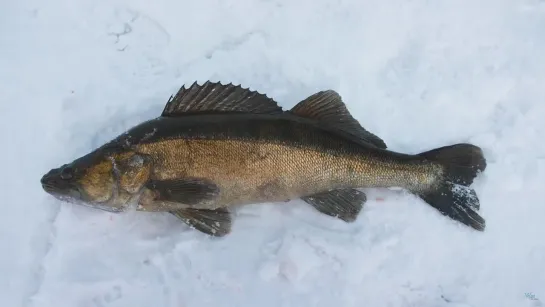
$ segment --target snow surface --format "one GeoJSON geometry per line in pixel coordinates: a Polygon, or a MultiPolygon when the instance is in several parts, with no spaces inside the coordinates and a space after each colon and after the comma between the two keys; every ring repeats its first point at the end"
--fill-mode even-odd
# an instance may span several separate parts
{"type": "Polygon", "coordinates": [[[542,306],[545,299],[545,204],[542,190],[545,186],[545,2],[536,0],[384,1],[262,0],[200,1],[96,0],[62,1],[21,0],[0,2],[0,108],[2,139],[2,213],[0,217],[0,306],[108,307],[179,306],[416,306],[459,307],[542,306]],[[44,194],[38,181],[42,174],[85,153],[141,121],[158,116],[169,96],[183,84],[208,80],[239,83],[268,94],[286,108],[318,90],[336,89],[364,127],[382,137],[392,150],[414,153],[458,142],[471,142],[484,148],[489,168],[475,183],[488,229],[481,234],[452,222],[414,196],[388,190],[368,191],[369,201],[356,223],[348,224],[320,214],[301,201],[250,206],[238,210],[231,236],[216,240],[192,230],[169,214],[131,213],[119,215],[61,203],[44,194]]]}

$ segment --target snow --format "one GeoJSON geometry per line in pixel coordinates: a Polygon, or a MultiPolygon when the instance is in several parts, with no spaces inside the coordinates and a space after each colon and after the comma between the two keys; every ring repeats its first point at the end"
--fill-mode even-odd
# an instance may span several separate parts
{"type": "Polygon", "coordinates": [[[545,40],[545,2],[540,0],[382,1],[310,1],[233,1],[116,0],[44,1],[25,0],[0,3],[0,127],[3,134],[2,214],[0,220],[0,298],[3,306],[77,307],[212,306],[412,306],[459,307],[542,306],[545,299],[545,222],[545,202],[541,191],[545,186],[545,40]],[[210,80],[247,85],[274,98],[286,109],[316,91],[331,88],[340,93],[354,117],[368,129],[384,139],[391,150],[414,153],[453,143],[469,142],[482,147],[488,160],[488,170],[473,184],[481,200],[481,215],[488,221],[485,233],[478,233],[450,221],[414,196],[387,190],[368,190],[368,201],[358,220],[350,225],[321,214],[300,201],[249,206],[237,211],[232,234],[222,239],[211,238],[192,230],[168,214],[150,213],[115,214],[62,203],[43,193],[38,180],[44,173],[87,152],[139,122],[158,116],[167,100],[181,85],[210,80]]]}

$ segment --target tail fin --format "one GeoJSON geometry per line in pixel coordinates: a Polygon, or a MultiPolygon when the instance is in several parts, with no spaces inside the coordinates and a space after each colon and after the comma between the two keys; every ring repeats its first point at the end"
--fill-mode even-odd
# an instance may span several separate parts
{"type": "Polygon", "coordinates": [[[471,184],[478,173],[484,171],[486,167],[486,161],[480,148],[470,144],[454,144],[418,154],[431,161],[437,162],[444,167],[444,171],[442,181],[434,190],[417,193],[422,199],[445,215],[468,226],[480,231],[484,231],[485,227],[485,220],[475,211],[480,209],[479,200],[474,190],[468,187],[471,184]]]}

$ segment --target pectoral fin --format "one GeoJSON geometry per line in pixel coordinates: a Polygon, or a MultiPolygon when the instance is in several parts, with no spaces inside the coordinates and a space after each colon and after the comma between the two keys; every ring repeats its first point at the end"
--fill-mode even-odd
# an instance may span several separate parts
{"type": "Polygon", "coordinates": [[[181,209],[169,212],[174,215],[186,223],[193,228],[211,236],[220,237],[224,236],[230,233],[232,224],[230,212],[227,209],[222,208],[214,210],[194,209],[181,209]]]}
{"type": "Polygon", "coordinates": [[[202,204],[206,202],[214,200],[219,195],[219,187],[209,180],[198,178],[181,178],[183,179],[159,180],[151,180],[146,184],[146,188],[150,190],[154,193],[154,201],[159,201],[181,203],[187,205],[195,205],[202,204]]]}
{"type": "Polygon", "coordinates": [[[356,219],[366,200],[366,194],[360,191],[353,189],[336,189],[331,191],[316,194],[304,197],[301,198],[303,200],[311,205],[319,211],[330,216],[336,217],[350,223],[356,219]]]}

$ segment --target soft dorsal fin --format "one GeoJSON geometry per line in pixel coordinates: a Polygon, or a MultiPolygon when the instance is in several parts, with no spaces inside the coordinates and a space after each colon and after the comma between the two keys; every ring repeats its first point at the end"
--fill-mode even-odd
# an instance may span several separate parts
{"type": "Polygon", "coordinates": [[[175,96],[171,96],[164,109],[161,116],[172,117],[183,115],[188,113],[203,112],[233,112],[270,114],[271,113],[280,113],[282,110],[273,99],[269,98],[265,95],[257,92],[242,88],[240,85],[236,86],[230,83],[226,85],[219,83],[213,83],[208,81],[202,85],[195,83],[186,89],[184,84],[180,89],[175,96]]]}
{"type": "Polygon", "coordinates": [[[350,134],[365,142],[377,147],[385,149],[386,145],[383,140],[363,128],[356,119],[354,119],[346,107],[338,93],[333,90],[327,90],[315,93],[299,103],[290,110],[290,112],[299,116],[318,120],[334,128],[350,134]]]}

